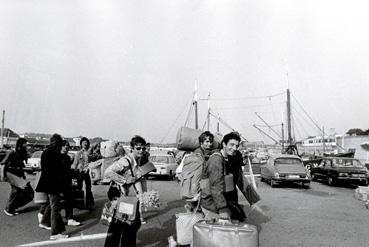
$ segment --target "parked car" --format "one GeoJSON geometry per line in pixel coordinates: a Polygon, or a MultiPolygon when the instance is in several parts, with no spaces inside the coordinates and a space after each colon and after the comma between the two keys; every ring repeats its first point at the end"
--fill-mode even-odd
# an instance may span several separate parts
{"type": "Polygon", "coordinates": [[[367,186],[368,184],[368,171],[366,167],[358,160],[353,158],[335,157],[323,157],[320,163],[315,167],[311,167],[311,174],[312,180],[322,179],[327,181],[329,185],[333,185],[338,182],[352,183],[367,186]]]}
{"type": "Polygon", "coordinates": [[[30,158],[28,158],[27,162],[24,169],[27,173],[33,173],[33,172],[41,170],[41,166],[40,163],[41,159],[41,155],[43,151],[37,151],[33,153],[30,158]]]}
{"type": "Polygon", "coordinates": [[[309,187],[311,178],[308,174],[308,172],[304,166],[301,158],[295,155],[282,154],[282,155],[271,156],[265,164],[261,165],[261,181],[265,181],[270,183],[271,187],[274,187],[276,184],[286,182],[299,182],[303,186],[309,187]]]}
{"type": "Polygon", "coordinates": [[[149,161],[151,161],[154,165],[156,169],[156,170],[150,173],[150,176],[166,176],[170,179],[174,178],[175,176],[175,172],[178,165],[173,155],[159,154],[155,155],[150,155],[149,157],[149,161]]]}

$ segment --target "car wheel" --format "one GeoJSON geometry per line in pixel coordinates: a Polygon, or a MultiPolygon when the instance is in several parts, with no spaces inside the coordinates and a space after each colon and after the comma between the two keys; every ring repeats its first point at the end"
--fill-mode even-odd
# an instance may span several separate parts
{"type": "Polygon", "coordinates": [[[310,187],[310,183],[302,183],[302,187],[306,189],[309,189],[310,187]]]}
{"type": "Polygon", "coordinates": [[[328,185],[333,186],[334,184],[334,179],[332,177],[328,177],[328,185]]]}
{"type": "Polygon", "coordinates": [[[368,180],[364,181],[361,183],[363,187],[364,186],[368,186],[368,181],[366,181],[368,180]]]}
{"type": "Polygon", "coordinates": [[[313,181],[317,181],[317,177],[313,172],[311,175],[311,180],[313,181]]]}
{"type": "Polygon", "coordinates": [[[261,176],[260,179],[261,183],[262,182],[264,181],[264,177],[261,176]]]}

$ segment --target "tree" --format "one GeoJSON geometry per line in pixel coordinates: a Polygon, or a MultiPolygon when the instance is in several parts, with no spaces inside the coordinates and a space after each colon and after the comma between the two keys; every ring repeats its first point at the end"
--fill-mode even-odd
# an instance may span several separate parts
{"type": "Polygon", "coordinates": [[[369,130],[365,131],[364,131],[358,128],[352,128],[354,129],[350,129],[345,133],[351,136],[354,135],[352,136],[367,135],[369,134],[367,131],[369,130]]]}

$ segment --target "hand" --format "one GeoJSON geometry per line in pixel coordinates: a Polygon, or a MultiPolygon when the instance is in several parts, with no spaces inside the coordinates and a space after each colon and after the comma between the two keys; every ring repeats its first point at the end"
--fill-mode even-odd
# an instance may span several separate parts
{"type": "Polygon", "coordinates": [[[227,208],[223,209],[222,208],[219,212],[219,215],[221,219],[230,219],[231,217],[230,218],[231,213],[229,209],[227,208]]]}

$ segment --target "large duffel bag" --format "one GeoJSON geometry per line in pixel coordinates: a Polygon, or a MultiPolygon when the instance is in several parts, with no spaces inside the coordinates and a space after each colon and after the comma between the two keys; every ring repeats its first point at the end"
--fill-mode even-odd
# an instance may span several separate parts
{"type": "MultiPolygon", "coordinates": [[[[199,147],[200,146],[198,138],[205,131],[198,129],[194,129],[187,127],[182,127],[178,130],[176,138],[177,149],[179,150],[188,151],[192,151],[199,147]]],[[[222,137],[221,135],[213,133],[214,137],[213,148],[216,149],[220,148],[220,145],[222,137]]]]}
{"type": "Polygon", "coordinates": [[[258,231],[256,226],[243,223],[237,223],[228,221],[216,220],[218,221],[212,220],[214,221],[201,221],[195,224],[193,230],[193,247],[206,247],[210,246],[215,247],[223,247],[227,246],[238,247],[259,247],[259,240],[258,231]]]}

